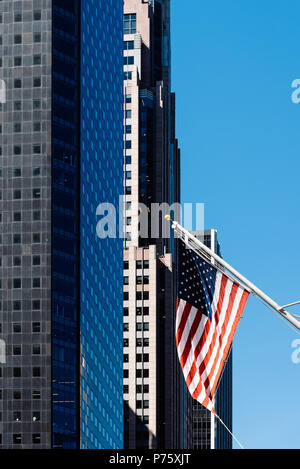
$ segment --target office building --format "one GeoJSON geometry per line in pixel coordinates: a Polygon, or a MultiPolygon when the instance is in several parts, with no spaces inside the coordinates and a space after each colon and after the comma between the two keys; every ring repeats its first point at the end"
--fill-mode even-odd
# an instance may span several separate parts
{"type": "MultiPolygon", "coordinates": [[[[211,412],[210,412],[197,401],[190,398],[192,407],[192,449],[232,449],[232,437],[211,412]]],[[[232,350],[228,357],[227,362],[223,370],[215,399],[215,406],[216,412],[221,418],[228,428],[232,430],[232,350]]],[[[203,231],[195,231],[191,233],[201,241],[215,253],[221,257],[220,245],[217,238],[217,231],[212,229],[203,231]]]]}
{"type": "Polygon", "coordinates": [[[186,444],[185,419],[185,407],[186,391],[178,361],[175,342],[176,286],[176,271],[177,245],[172,235],[168,238],[160,238],[153,235],[150,217],[154,203],[160,204],[164,202],[170,205],[180,201],[180,153],[175,135],[175,95],[171,92],[170,67],[170,0],[145,1],[141,0],[125,0],[124,25],[124,180],[125,188],[124,229],[125,233],[124,250],[124,423],[125,448],[152,448],[167,449],[184,448],[186,444]],[[143,215],[149,216],[149,224],[146,236],[141,236],[139,229],[139,203],[144,205],[143,215]]]}
{"type": "Polygon", "coordinates": [[[122,344],[122,239],[100,239],[96,235],[96,208],[100,202],[109,202],[118,207],[119,196],[123,191],[123,69],[122,44],[123,0],[28,0],[24,1],[2,0],[0,4],[0,77],[6,84],[6,103],[1,103],[0,146],[0,262],[0,338],[5,345],[5,358],[0,365],[0,448],[123,448],[122,344]]]}

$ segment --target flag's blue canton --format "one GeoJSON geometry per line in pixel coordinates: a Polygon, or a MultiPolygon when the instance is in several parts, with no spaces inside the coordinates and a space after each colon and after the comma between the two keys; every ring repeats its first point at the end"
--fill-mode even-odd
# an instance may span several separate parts
{"type": "Polygon", "coordinates": [[[212,309],[211,307],[214,294],[217,270],[212,266],[194,253],[193,251],[186,249],[184,245],[180,243],[181,264],[182,268],[180,272],[179,287],[179,297],[198,309],[212,320],[212,309]]]}

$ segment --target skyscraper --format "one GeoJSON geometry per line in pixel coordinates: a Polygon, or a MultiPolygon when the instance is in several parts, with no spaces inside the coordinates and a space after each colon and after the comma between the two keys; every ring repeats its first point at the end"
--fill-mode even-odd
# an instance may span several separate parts
{"type": "MultiPolygon", "coordinates": [[[[212,413],[195,400],[190,397],[192,404],[192,449],[232,449],[232,438],[229,434],[212,413]]],[[[232,353],[230,353],[222,373],[220,382],[217,389],[217,394],[215,400],[215,406],[216,412],[230,429],[232,428],[232,353]]],[[[217,231],[212,229],[203,231],[195,231],[191,233],[201,241],[215,253],[221,257],[220,245],[217,238],[217,231]]]]}
{"type": "Polygon", "coordinates": [[[122,346],[122,241],[118,239],[98,240],[96,233],[96,208],[100,202],[112,202],[116,207],[123,190],[123,120],[122,109],[123,97],[122,38],[123,0],[32,0],[24,1],[2,0],[0,4],[0,78],[5,81],[7,102],[1,105],[0,148],[0,215],[1,219],[0,270],[0,338],[5,347],[5,357],[0,365],[0,448],[119,448],[123,447],[122,346]]]}
{"type": "Polygon", "coordinates": [[[175,95],[171,93],[170,72],[170,0],[125,0],[124,30],[124,127],[125,233],[124,268],[124,386],[125,448],[176,448],[185,447],[185,391],[177,357],[174,337],[176,304],[176,266],[177,247],[172,234],[170,238],[151,237],[152,219],[145,236],[139,236],[139,204],[143,204],[142,214],[150,217],[154,203],[167,203],[171,205],[180,201],[180,153],[175,135],[175,95]]]}

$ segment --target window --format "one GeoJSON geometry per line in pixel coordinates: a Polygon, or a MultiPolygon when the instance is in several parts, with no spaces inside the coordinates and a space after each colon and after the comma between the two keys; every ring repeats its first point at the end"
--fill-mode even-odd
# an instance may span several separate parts
{"type": "Polygon", "coordinates": [[[14,38],[14,44],[21,44],[22,42],[22,35],[15,35],[14,38]]]}
{"type": "Polygon", "coordinates": [[[13,370],[13,376],[14,378],[18,378],[21,377],[21,368],[19,367],[14,367],[13,370]]]}
{"type": "Polygon", "coordinates": [[[13,281],[13,288],[16,289],[20,289],[21,287],[21,279],[19,278],[14,278],[13,281]]]}
{"type": "Polygon", "coordinates": [[[124,292],[123,294],[123,298],[125,301],[129,299],[129,292],[124,292]]]}
{"type": "Polygon", "coordinates": [[[21,131],[21,123],[17,122],[19,123],[15,123],[14,126],[14,132],[16,133],[20,133],[21,131]]]}
{"type": "Polygon", "coordinates": [[[13,261],[13,266],[17,267],[20,266],[21,266],[21,257],[19,256],[14,256],[13,261]]]}
{"type": "Polygon", "coordinates": [[[40,367],[33,367],[32,372],[32,376],[35,377],[40,377],[41,375],[40,367]]]}
{"type": "Polygon", "coordinates": [[[19,391],[14,391],[13,394],[13,398],[16,400],[20,400],[21,398],[21,392],[19,391]]]}
{"type": "Polygon", "coordinates": [[[40,233],[33,233],[32,238],[34,239],[32,239],[34,244],[37,244],[41,242],[41,238],[40,233]]]}
{"type": "Polygon", "coordinates": [[[35,154],[39,154],[41,153],[41,149],[40,145],[33,145],[33,153],[35,154]]]}
{"type": "Polygon", "coordinates": [[[128,261],[124,261],[123,264],[123,268],[124,270],[128,270],[129,268],[129,262],[128,261]]]}
{"type": "Polygon", "coordinates": [[[131,163],[131,155],[126,155],[125,160],[126,165],[132,164],[131,163]]]}
{"type": "Polygon", "coordinates": [[[22,168],[14,168],[13,176],[16,177],[21,177],[22,174],[21,169],[22,168]]]}
{"type": "Polygon", "coordinates": [[[124,50],[133,50],[134,48],[134,41],[124,41],[124,50]]]}
{"type": "Polygon", "coordinates": [[[40,132],[41,130],[41,123],[39,122],[34,122],[33,125],[33,131],[36,132],[40,132]]]}
{"type": "Polygon", "coordinates": [[[21,101],[14,101],[14,109],[15,111],[19,111],[23,108],[22,107],[21,101]]]}
{"type": "Polygon", "coordinates": [[[21,220],[21,212],[14,212],[14,222],[20,222],[21,220]]]}
{"type": "Polygon", "coordinates": [[[22,20],[22,14],[20,13],[15,13],[14,18],[14,22],[21,22],[22,20]]]}
{"type": "Polygon", "coordinates": [[[34,10],[33,15],[33,17],[34,21],[38,21],[41,20],[41,10],[34,10]]]}
{"type": "Polygon", "coordinates": [[[40,412],[38,411],[34,411],[32,414],[32,420],[33,422],[37,422],[40,421],[40,412]]]}
{"type": "Polygon", "coordinates": [[[32,393],[32,399],[37,400],[35,399],[40,399],[41,395],[40,391],[38,390],[33,390],[32,393]]]}
{"type": "Polygon", "coordinates": [[[34,33],[33,36],[33,42],[36,43],[40,43],[41,41],[41,33],[34,33]]]}
{"type": "Polygon", "coordinates": [[[20,244],[21,242],[21,234],[14,234],[13,237],[13,244],[20,244]]]}
{"type": "Polygon", "coordinates": [[[35,355],[40,355],[41,351],[41,349],[40,344],[33,344],[32,347],[32,354],[35,355]]]}
{"type": "Polygon", "coordinates": [[[15,145],[14,148],[14,155],[20,155],[21,153],[21,145],[15,145]]]}
{"type": "Polygon", "coordinates": [[[132,73],[131,71],[129,72],[124,72],[124,80],[132,80],[132,73]]]}
{"type": "Polygon", "coordinates": [[[124,60],[124,65],[133,65],[134,63],[134,56],[127,56],[123,58],[124,60]]]}
{"type": "Polygon", "coordinates": [[[32,309],[35,310],[40,310],[40,300],[33,300],[32,303],[32,309]]]}
{"type": "Polygon", "coordinates": [[[129,361],[129,355],[128,354],[124,354],[123,358],[123,362],[126,363],[130,362],[129,361]]]}
{"type": "Polygon", "coordinates": [[[13,355],[17,356],[21,355],[21,345],[13,345],[13,355]]]}
{"type": "Polygon", "coordinates": [[[33,211],[33,221],[40,221],[41,217],[41,212],[39,211],[33,211]]]}
{"type": "Polygon", "coordinates": [[[40,322],[33,322],[32,325],[32,332],[35,333],[40,333],[41,331],[40,322]]]}
{"type": "Polygon", "coordinates": [[[129,370],[128,369],[124,369],[123,372],[123,377],[125,378],[129,378],[129,370]]]}
{"type": "Polygon", "coordinates": [[[39,100],[33,100],[33,109],[41,109],[41,101],[39,100]]]}
{"type": "Polygon", "coordinates": [[[16,311],[20,311],[21,309],[21,301],[19,300],[14,300],[13,303],[13,310],[16,311]]]}
{"type": "Polygon", "coordinates": [[[32,283],[32,288],[40,288],[41,284],[40,283],[40,278],[33,278],[32,283]]]}
{"type": "Polygon", "coordinates": [[[34,77],[33,80],[33,87],[41,87],[41,77],[34,77]]]}
{"type": "Polygon", "coordinates": [[[131,110],[126,110],[125,113],[125,117],[127,118],[131,118],[132,117],[132,113],[131,110]]]}
{"type": "Polygon", "coordinates": [[[126,140],[125,144],[125,148],[127,149],[131,149],[132,145],[132,144],[131,140],[126,140]]]}
{"type": "Polygon", "coordinates": [[[123,309],[123,314],[124,316],[128,316],[129,314],[129,309],[130,308],[126,307],[123,309]]]}
{"type": "Polygon", "coordinates": [[[131,195],[131,186],[125,186],[125,195],[131,195]]]}
{"type": "Polygon", "coordinates": [[[136,14],[125,14],[124,17],[124,34],[135,34],[136,32],[136,14]]]}
{"type": "Polygon", "coordinates": [[[21,327],[21,323],[14,323],[13,326],[13,333],[21,333],[22,329],[21,327]]]}
{"type": "Polygon", "coordinates": [[[129,277],[128,276],[124,276],[123,280],[123,284],[126,285],[130,284],[129,283],[129,277]]]}
{"type": "Polygon", "coordinates": [[[39,188],[35,188],[37,189],[33,189],[33,198],[35,199],[39,199],[41,196],[41,189],[39,188]]]}
{"type": "Polygon", "coordinates": [[[34,255],[32,259],[32,265],[35,266],[39,266],[41,263],[41,259],[39,255],[34,255]]]}
{"type": "Polygon", "coordinates": [[[35,54],[33,57],[33,65],[41,65],[41,55],[39,54],[35,54]]]}
{"type": "Polygon", "coordinates": [[[129,330],[129,323],[125,323],[124,322],[123,327],[124,332],[128,332],[129,330]]]}
{"type": "Polygon", "coordinates": [[[21,66],[22,64],[22,57],[20,56],[15,56],[14,59],[14,66],[21,66]]]}
{"type": "Polygon", "coordinates": [[[13,444],[21,444],[22,442],[21,434],[13,434],[13,444]]]}
{"type": "Polygon", "coordinates": [[[22,420],[21,413],[20,411],[17,411],[13,412],[13,420],[16,422],[20,422],[22,420]]]}
{"type": "Polygon", "coordinates": [[[14,82],[14,88],[16,89],[20,89],[22,87],[22,83],[21,79],[15,79],[14,82]]]}
{"type": "Polygon", "coordinates": [[[131,125],[127,125],[126,124],[125,129],[126,134],[131,134],[132,132],[132,126],[131,125]]]}
{"type": "Polygon", "coordinates": [[[32,443],[35,444],[40,444],[40,442],[41,438],[39,433],[36,433],[32,435],[32,443]]]}
{"type": "Polygon", "coordinates": [[[126,337],[123,341],[123,346],[125,347],[129,347],[129,339],[127,338],[126,337]]]}
{"type": "Polygon", "coordinates": [[[14,190],[13,196],[14,200],[20,200],[21,198],[21,190],[14,190]]]}

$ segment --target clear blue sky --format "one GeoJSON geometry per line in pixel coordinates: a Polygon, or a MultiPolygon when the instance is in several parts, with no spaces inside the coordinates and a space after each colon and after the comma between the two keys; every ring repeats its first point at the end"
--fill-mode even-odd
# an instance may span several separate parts
{"type": "MultiPolygon", "coordinates": [[[[300,0],[216,0],[212,1],[202,0],[172,0],[172,87],[177,96],[177,133],[182,151],[182,202],[205,202],[206,228],[217,228],[223,257],[279,303],[284,304],[300,299],[300,260],[299,245],[300,223],[300,105],[291,103],[292,81],[300,76],[300,0]]],[[[293,364],[291,342],[299,336],[254,298],[250,298],[234,344],[234,431],[246,448],[300,448],[300,398],[300,365],[293,364]]],[[[300,314],[300,306],[292,311],[300,314]]]]}

